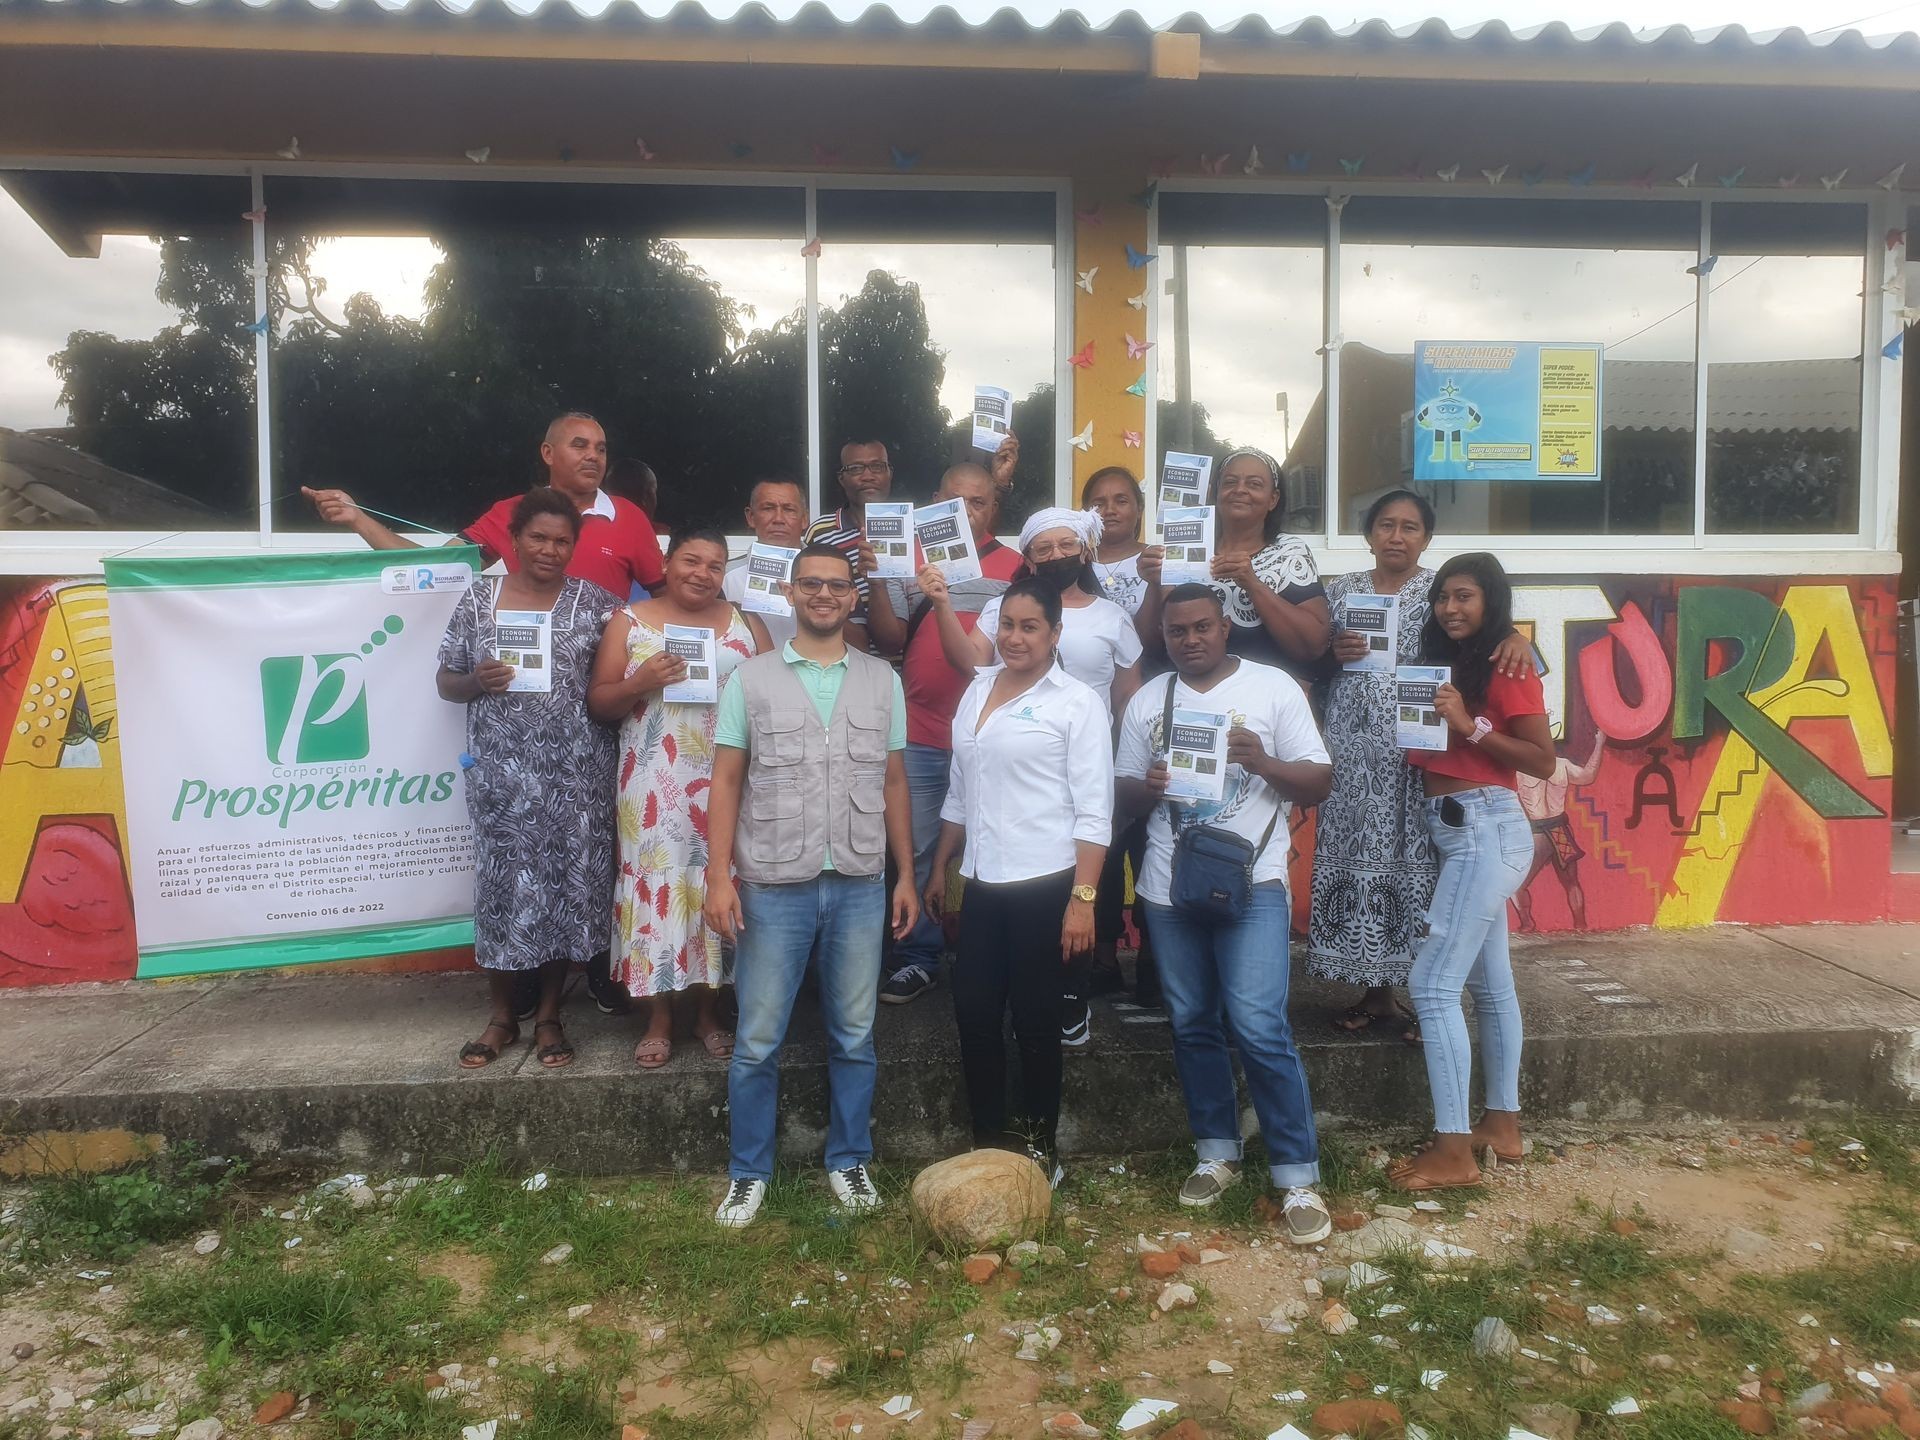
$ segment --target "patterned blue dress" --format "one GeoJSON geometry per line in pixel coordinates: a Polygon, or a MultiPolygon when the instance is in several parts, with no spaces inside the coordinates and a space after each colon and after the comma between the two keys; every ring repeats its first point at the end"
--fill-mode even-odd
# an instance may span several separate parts
{"type": "MultiPolygon", "coordinates": [[[[1323,730],[1333,768],[1332,791],[1317,812],[1307,970],[1317,977],[1368,986],[1406,984],[1423,920],[1432,899],[1436,870],[1425,821],[1423,778],[1395,742],[1395,711],[1390,673],[1337,671],[1328,683],[1323,730]]],[[[1430,591],[1435,572],[1421,567],[1399,589],[1398,663],[1419,663],[1421,632],[1430,612],[1430,591]]],[[[1325,585],[1335,633],[1345,628],[1346,597],[1355,593],[1372,593],[1371,569],[1331,578],[1325,585]]]]}
{"type": "MultiPolygon", "coordinates": [[[[467,750],[475,763],[463,772],[475,851],[475,946],[477,963],[490,970],[527,971],[555,958],[584,961],[606,946],[612,904],[616,731],[590,719],[585,698],[602,632],[620,601],[595,584],[568,577],[552,607],[552,690],[479,696],[467,705],[467,750]]],[[[468,674],[491,654],[499,577],[482,576],[457,606],[439,649],[440,664],[468,674]]]]}

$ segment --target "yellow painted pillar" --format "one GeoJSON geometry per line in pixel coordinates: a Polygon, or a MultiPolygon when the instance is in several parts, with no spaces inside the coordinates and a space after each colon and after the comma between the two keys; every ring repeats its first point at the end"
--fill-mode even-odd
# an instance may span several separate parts
{"type": "Polygon", "coordinates": [[[1147,254],[1149,212],[1138,198],[1147,182],[1143,174],[1076,177],[1074,184],[1076,282],[1070,355],[1081,356],[1091,346],[1091,364],[1075,368],[1071,435],[1080,436],[1092,425],[1092,446],[1073,449],[1073,495],[1075,502],[1087,478],[1103,466],[1120,465],[1143,478],[1150,463],[1143,449],[1149,395],[1129,393],[1129,386],[1145,391],[1146,358],[1128,356],[1127,338],[1145,341],[1158,278],[1158,260],[1136,270],[1128,265],[1127,246],[1147,254]],[[1090,294],[1084,282],[1092,271],[1090,294]]]}

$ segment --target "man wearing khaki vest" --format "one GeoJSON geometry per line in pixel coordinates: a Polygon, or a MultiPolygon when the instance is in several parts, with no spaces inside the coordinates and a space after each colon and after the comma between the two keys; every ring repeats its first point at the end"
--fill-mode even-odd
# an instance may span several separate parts
{"type": "Polygon", "coordinates": [[[717,707],[704,918],[715,931],[736,942],[735,979],[740,1014],[729,1072],[730,1186],[714,1217],[720,1225],[738,1229],[752,1223],[765,1198],[774,1163],[779,1054],[809,955],[817,951],[822,1009],[829,1047],[830,1117],[825,1156],[829,1187],[843,1209],[863,1212],[881,1205],[867,1170],[876,1064],[873,1037],[882,935],[889,907],[883,872],[889,852],[900,877],[891,897],[891,933],[902,938],[917,920],[909,796],[903,761],[906,721],[902,684],[888,664],[847,647],[841,632],[856,603],[851,564],[841,549],[815,542],[797,554],[786,589],[795,610],[796,634],[781,650],[754,657],[737,668],[717,707]]]}

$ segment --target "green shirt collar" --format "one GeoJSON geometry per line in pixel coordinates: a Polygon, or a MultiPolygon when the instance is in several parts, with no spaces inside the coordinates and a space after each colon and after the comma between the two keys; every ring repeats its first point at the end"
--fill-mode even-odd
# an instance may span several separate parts
{"type": "Polygon", "coordinates": [[[783,647],[783,659],[790,665],[809,665],[822,670],[848,667],[848,651],[844,650],[840,659],[829,665],[822,665],[800,654],[796,649],[793,642],[789,640],[783,647]]]}

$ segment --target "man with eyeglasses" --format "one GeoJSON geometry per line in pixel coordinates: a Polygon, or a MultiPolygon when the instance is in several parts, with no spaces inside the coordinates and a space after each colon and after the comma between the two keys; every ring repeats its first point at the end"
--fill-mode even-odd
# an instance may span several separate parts
{"type": "Polygon", "coordinates": [[[825,1159],[829,1189],[843,1211],[862,1212],[882,1204],[869,1173],[871,1109],[877,1071],[873,1035],[883,927],[903,937],[918,917],[905,767],[906,709],[900,680],[887,664],[848,645],[843,631],[854,602],[852,565],[839,548],[812,543],[796,556],[787,590],[798,623],[794,640],[742,663],[721,696],[715,721],[704,914],[708,926],[736,944],[735,980],[740,1012],[728,1075],[731,1151],[729,1187],[714,1216],[720,1226],[739,1229],[753,1222],[766,1196],[774,1165],[779,1055],[810,955],[815,957],[827,1043],[830,1107],[825,1159]],[[899,876],[889,901],[883,872],[889,854],[899,876]]]}
{"type": "Polygon", "coordinates": [[[845,498],[844,506],[811,522],[803,542],[831,545],[846,555],[854,573],[857,599],[848,623],[848,641],[859,650],[870,649],[867,631],[868,571],[872,563],[872,551],[865,538],[865,507],[869,501],[885,501],[891,496],[893,469],[887,444],[878,439],[851,439],[840,448],[837,476],[845,498]]]}

